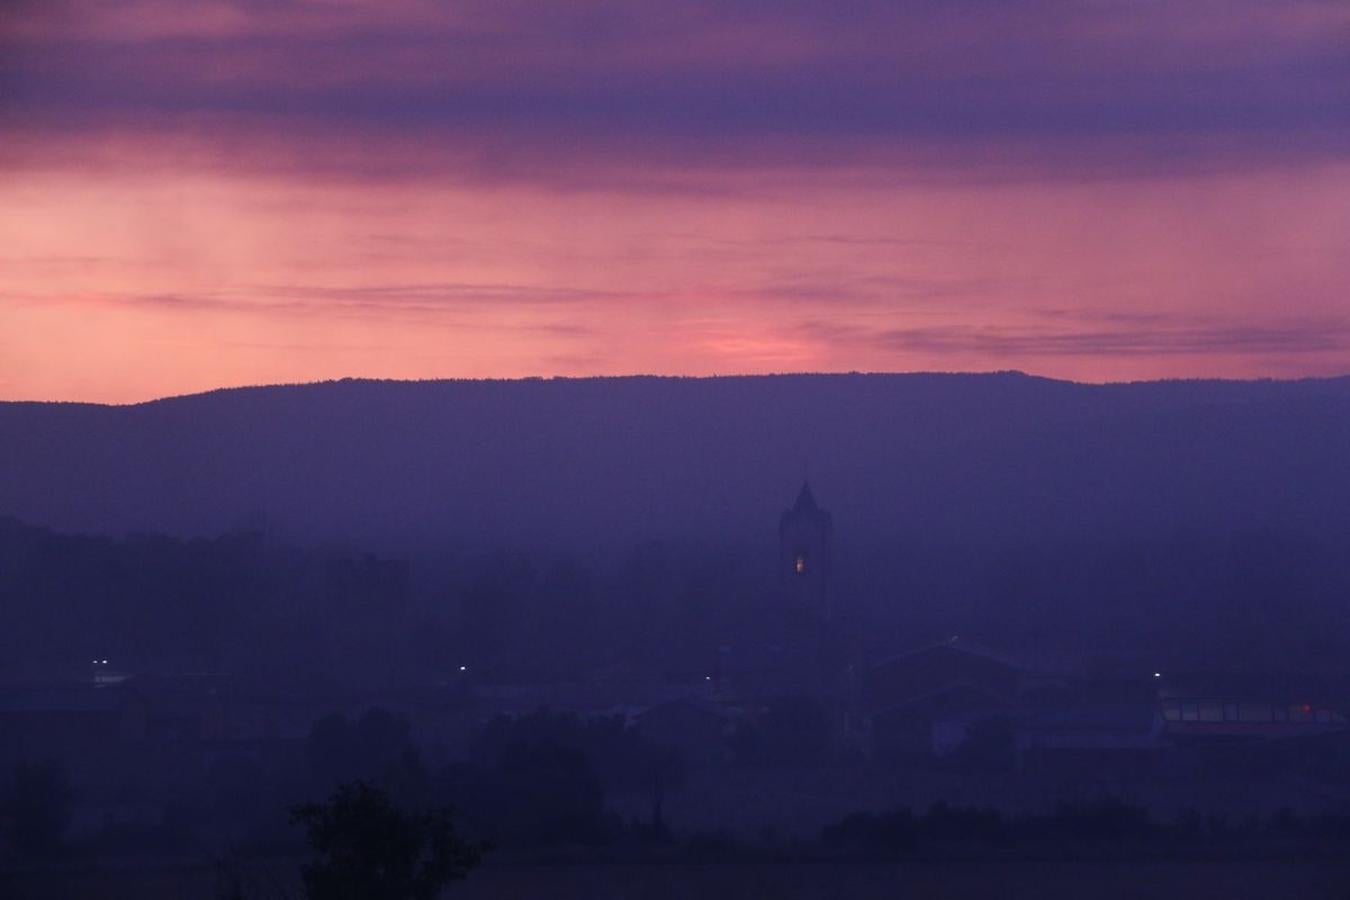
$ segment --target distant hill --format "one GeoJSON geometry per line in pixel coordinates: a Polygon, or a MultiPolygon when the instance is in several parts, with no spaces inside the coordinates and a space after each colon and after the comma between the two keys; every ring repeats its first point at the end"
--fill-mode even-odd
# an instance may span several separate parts
{"type": "Polygon", "coordinates": [[[984,375],[801,375],[711,378],[630,378],[414,382],[352,381],[226,390],[129,406],[0,402],[0,514],[65,530],[215,533],[262,516],[293,536],[423,548],[504,542],[596,548],[645,538],[703,536],[713,540],[771,540],[778,512],[792,499],[806,467],[822,504],[833,510],[841,543],[885,544],[926,535],[934,539],[1004,542],[1043,538],[1279,529],[1350,539],[1350,378],[1280,382],[1185,381],[1094,386],[1003,373],[984,375]]]}

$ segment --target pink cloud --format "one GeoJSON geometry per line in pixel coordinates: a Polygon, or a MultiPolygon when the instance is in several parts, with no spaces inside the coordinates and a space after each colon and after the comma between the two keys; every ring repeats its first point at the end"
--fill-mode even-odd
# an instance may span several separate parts
{"type": "Polygon", "coordinates": [[[1343,312],[1350,240],[1350,60],[1343,54],[1350,15],[1338,2],[864,3],[841,15],[837,3],[464,3],[84,2],[14,6],[0,23],[0,239],[6,248],[0,292],[0,389],[9,397],[132,399],[228,384],[364,375],[405,377],[880,369],[1018,369],[1077,379],[1323,373],[1350,369],[1343,312]]]}

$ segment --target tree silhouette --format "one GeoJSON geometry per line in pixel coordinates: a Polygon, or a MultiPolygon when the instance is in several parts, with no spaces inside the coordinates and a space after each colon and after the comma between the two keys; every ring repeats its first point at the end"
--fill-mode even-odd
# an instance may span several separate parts
{"type": "Polygon", "coordinates": [[[21,763],[15,768],[12,781],[5,793],[0,813],[10,820],[10,844],[21,854],[33,857],[51,855],[59,850],[71,818],[71,789],[64,769],[57,762],[46,761],[31,763],[21,763]]]}
{"type": "MultiPolygon", "coordinates": [[[[474,754],[485,765],[493,765],[508,778],[504,794],[517,798],[527,796],[539,807],[515,804],[524,812],[536,839],[552,839],[539,827],[549,820],[559,824],[551,830],[561,837],[574,840],[603,830],[604,791],[645,792],[651,797],[651,828],[655,834],[664,831],[663,806],[667,792],[680,789],[687,777],[685,759],[676,748],[652,740],[626,723],[624,716],[581,717],[542,708],[518,719],[500,716],[489,722],[475,742],[474,754]],[[593,823],[589,830],[578,826],[583,822],[593,823]],[[553,811],[551,818],[542,814],[545,809],[553,811]]],[[[511,809],[511,804],[501,803],[498,807],[511,809]]]]}
{"type": "Polygon", "coordinates": [[[362,781],[340,785],[326,803],[301,805],[292,810],[292,821],[305,827],[315,859],[301,867],[307,900],[434,900],[451,880],[463,879],[480,861],[483,847],[458,835],[447,809],[413,813],[400,809],[384,792],[362,781]]]}

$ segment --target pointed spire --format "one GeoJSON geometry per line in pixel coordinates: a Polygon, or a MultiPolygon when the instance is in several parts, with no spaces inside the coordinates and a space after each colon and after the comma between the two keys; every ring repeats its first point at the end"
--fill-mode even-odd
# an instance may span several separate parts
{"type": "Polygon", "coordinates": [[[813,512],[819,509],[808,482],[804,481],[792,510],[799,512],[806,511],[813,512]]]}

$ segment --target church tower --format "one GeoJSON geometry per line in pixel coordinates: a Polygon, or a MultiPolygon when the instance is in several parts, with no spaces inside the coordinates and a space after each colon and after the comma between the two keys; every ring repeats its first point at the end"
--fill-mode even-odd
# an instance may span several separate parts
{"type": "Polygon", "coordinates": [[[832,518],[829,512],[819,507],[808,484],[804,482],[794,505],[782,514],[779,528],[780,550],[779,568],[787,596],[794,605],[822,620],[828,620],[830,616],[829,584],[832,566],[832,518]]]}

